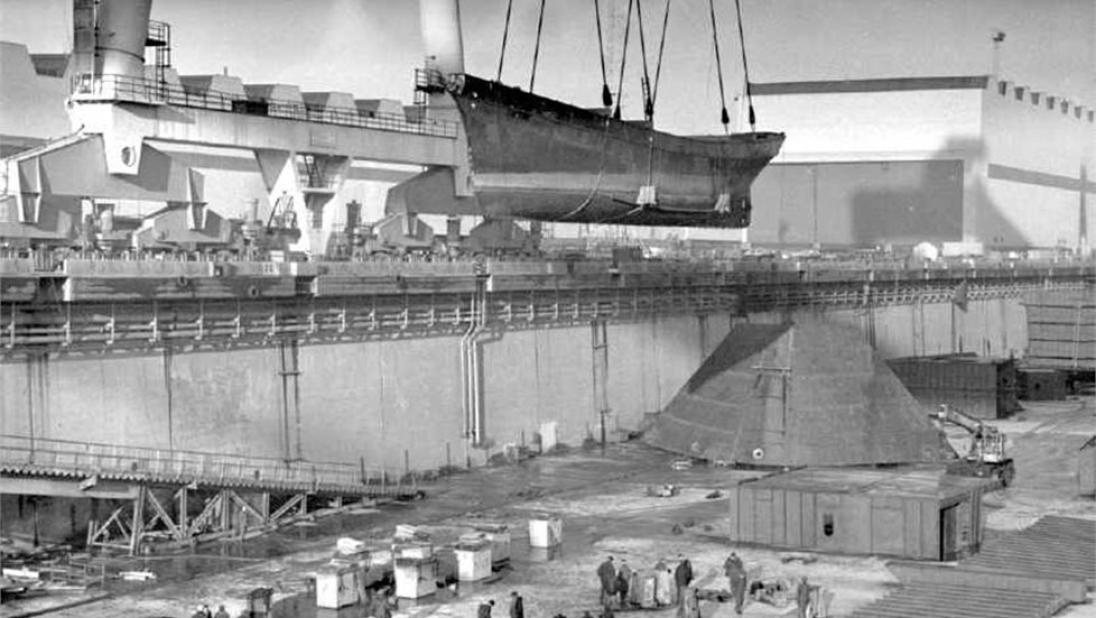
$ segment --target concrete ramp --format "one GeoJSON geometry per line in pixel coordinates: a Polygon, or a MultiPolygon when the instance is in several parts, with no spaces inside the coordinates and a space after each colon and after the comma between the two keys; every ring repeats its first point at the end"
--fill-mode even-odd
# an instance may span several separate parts
{"type": "Polygon", "coordinates": [[[948,616],[971,618],[1049,618],[1066,606],[1069,602],[1054,593],[999,588],[978,588],[959,583],[936,583],[907,586],[868,606],[854,612],[851,618],[937,618],[948,616]]]}
{"type": "Polygon", "coordinates": [[[773,325],[749,324],[734,328],[656,419],[644,438],[652,446],[691,456],[736,463],[772,466],[843,465],[940,461],[955,456],[941,432],[932,425],[925,411],[854,328],[818,321],[773,325]]]}

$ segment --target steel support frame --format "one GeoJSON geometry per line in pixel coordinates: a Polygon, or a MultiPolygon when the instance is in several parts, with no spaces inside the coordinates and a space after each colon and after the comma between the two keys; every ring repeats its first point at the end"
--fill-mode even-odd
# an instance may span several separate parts
{"type": "MultiPolygon", "coordinates": [[[[262,490],[216,488],[202,496],[203,507],[193,518],[189,514],[189,505],[199,490],[194,486],[169,487],[140,485],[137,497],[116,507],[105,521],[90,521],[86,539],[88,548],[126,552],[131,555],[143,554],[147,545],[164,543],[174,546],[188,546],[207,541],[246,538],[269,531],[309,516],[309,494],[299,492],[286,494],[262,490]],[[170,492],[171,501],[163,501],[156,493],[170,492]],[[173,512],[168,508],[173,502],[177,505],[173,512]]],[[[330,498],[328,505],[333,511],[352,505],[365,503],[368,499],[356,495],[350,500],[337,495],[330,498]]]]}

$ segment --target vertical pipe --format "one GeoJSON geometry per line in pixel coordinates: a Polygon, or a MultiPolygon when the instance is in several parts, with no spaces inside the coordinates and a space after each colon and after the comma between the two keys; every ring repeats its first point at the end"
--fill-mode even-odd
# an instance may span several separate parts
{"type": "Polygon", "coordinates": [[[98,75],[118,75],[137,78],[144,78],[144,52],[152,0],[100,0],[97,15],[96,65],[98,75]]]}
{"type": "Polygon", "coordinates": [[[73,0],[73,50],[71,63],[69,72],[73,78],[92,74],[95,69],[95,50],[96,44],[95,29],[96,21],[94,0],[73,0]]]}
{"type": "Polygon", "coordinates": [[[163,353],[164,381],[165,392],[166,396],[167,428],[168,448],[174,451],[173,420],[173,394],[171,374],[173,363],[173,356],[171,346],[165,346],[163,353]]]}
{"type": "Polygon", "coordinates": [[[282,381],[282,432],[283,454],[285,461],[291,460],[291,452],[289,420],[288,370],[287,366],[286,349],[286,341],[282,338],[278,344],[280,364],[280,374],[282,381]]]}
{"type": "Polygon", "coordinates": [[[464,73],[464,58],[459,5],[459,0],[419,0],[420,12],[420,23],[425,55],[425,62],[427,70],[435,70],[447,75],[464,73]]]}
{"type": "Polygon", "coordinates": [[[302,421],[300,408],[299,365],[299,347],[297,339],[291,340],[293,396],[295,420],[296,457],[298,461],[303,461],[303,452],[301,436],[302,426],[302,421]]]}

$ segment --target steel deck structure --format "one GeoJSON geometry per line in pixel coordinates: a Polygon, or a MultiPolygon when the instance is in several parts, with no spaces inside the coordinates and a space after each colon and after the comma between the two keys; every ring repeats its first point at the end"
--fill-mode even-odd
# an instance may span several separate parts
{"type": "Polygon", "coordinates": [[[502,330],[575,326],[598,322],[640,321],[659,316],[813,309],[866,308],[1017,297],[1044,290],[1079,290],[1096,280],[1096,268],[1086,264],[1052,267],[998,267],[935,269],[779,269],[772,265],[744,271],[696,265],[581,263],[392,263],[356,272],[345,267],[325,273],[325,266],[305,263],[295,270],[282,263],[269,274],[223,275],[231,266],[209,265],[210,275],[194,276],[70,274],[34,271],[0,276],[0,358],[32,353],[130,352],[174,346],[184,350],[246,346],[273,346],[287,339],[308,343],[463,334],[473,325],[502,330]]]}

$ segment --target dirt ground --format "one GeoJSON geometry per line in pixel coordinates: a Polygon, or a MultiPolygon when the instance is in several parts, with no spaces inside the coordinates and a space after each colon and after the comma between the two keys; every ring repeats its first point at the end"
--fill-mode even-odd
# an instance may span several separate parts
{"type": "MultiPolygon", "coordinates": [[[[526,616],[540,618],[560,613],[576,618],[586,610],[597,616],[598,586],[593,572],[607,555],[644,569],[660,559],[687,555],[703,588],[727,587],[720,565],[732,549],[742,556],[753,578],[804,576],[836,593],[830,613],[843,616],[890,591],[897,583],[880,557],[813,555],[814,562],[784,561],[788,553],[748,547],[733,547],[727,540],[726,496],[709,497],[761,472],[701,466],[679,472],[671,469],[672,456],[630,443],[593,451],[534,458],[517,465],[488,468],[451,476],[430,489],[426,501],[387,505],[276,532],[264,538],[203,548],[199,554],[132,559],[126,568],[148,568],[162,575],[155,585],[111,585],[105,598],[73,596],[3,604],[0,618],[46,613],[56,617],[189,616],[199,603],[224,604],[234,617],[244,611],[247,591],[259,586],[273,586],[279,616],[346,618],[363,616],[360,608],[317,611],[303,594],[308,576],[330,559],[337,537],[350,536],[381,545],[391,537],[398,523],[420,525],[438,541],[454,540],[466,524],[485,521],[508,523],[513,531],[512,568],[491,584],[462,584],[459,597],[451,598],[444,591],[419,603],[401,601],[399,614],[414,617],[474,617],[480,601],[496,599],[495,616],[506,616],[510,591],[518,591],[525,599],[526,616]],[[552,555],[528,549],[527,520],[542,513],[562,517],[564,544],[552,555]],[[646,487],[665,483],[679,485],[681,493],[671,498],[647,497],[646,487]],[[75,605],[56,608],[60,600],[75,605]]],[[[1096,500],[1077,497],[1077,448],[1096,431],[1096,410],[1090,397],[1063,402],[1028,404],[1024,412],[997,424],[1007,435],[1018,472],[1013,487],[985,497],[987,535],[1022,528],[1046,513],[1096,519],[1096,500]]],[[[792,608],[781,610],[755,603],[746,608],[745,616],[795,615],[792,608]]],[[[703,602],[703,617],[733,617],[732,605],[703,602]]],[[[1092,602],[1059,614],[1071,618],[1096,615],[1092,602]]],[[[673,610],[643,612],[652,618],[675,615],[673,610]]],[[[958,442],[964,436],[948,432],[958,442]]]]}

